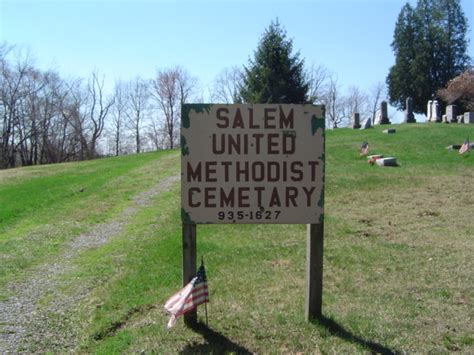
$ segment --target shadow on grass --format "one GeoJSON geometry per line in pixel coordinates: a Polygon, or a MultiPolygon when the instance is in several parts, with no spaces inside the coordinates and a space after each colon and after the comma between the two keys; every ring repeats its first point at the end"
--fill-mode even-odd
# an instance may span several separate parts
{"type": "Polygon", "coordinates": [[[342,326],[332,319],[328,318],[323,315],[320,319],[311,321],[315,324],[319,325],[327,329],[331,335],[336,336],[340,338],[362,346],[368,349],[373,353],[384,354],[396,354],[397,351],[387,348],[382,345],[362,338],[351,333],[342,326]]]}
{"type": "Polygon", "coordinates": [[[231,353],[244,354],[252,354],[249,350],[233,342],[221,334],[218,333],[208,327],[202,323],[198,323],[190,328],[204,337],[206,343],[202,344],[193,344],[187,345],[184,349],[180,351],[180,354],[185,354],[214,353],[219,354],[233,352],[231,353]]]}

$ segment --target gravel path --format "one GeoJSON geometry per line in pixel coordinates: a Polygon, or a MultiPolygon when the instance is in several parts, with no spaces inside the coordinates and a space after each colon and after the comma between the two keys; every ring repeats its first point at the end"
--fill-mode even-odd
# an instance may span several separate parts
{"type": "Polygon", "coordinates": [[[60,280],[61,275],[73,270],[72,260],[81,252],[105,244],[119,234],[132,217],[142,208],[151,205],[153,197],[168,189],[179,180],[179,174],[164,179],[151,189],[143,192],[134,197],[132,205],[123,211],[111,221],[97,225],[89,232],[78,236],[66,245],[63,250],[53,261],[42,265],[35,269],[28,278],[20,282],[9,284],[7,288],[13,296],[5,301],[0,301],[0,354],[8,353],[31,352],[48,350],[54,352],[67,349],[72,350],[77,343],[79,330],[77,325],[79,324],[72,311],[78,302],[87,297],[93,287],[86,280],[80,284],[80,288],[66,294],[59,289],[65,285],[60,280]],[[54,301],[42,307],[37,307],[37,301],[46,297],[54,301]]]}

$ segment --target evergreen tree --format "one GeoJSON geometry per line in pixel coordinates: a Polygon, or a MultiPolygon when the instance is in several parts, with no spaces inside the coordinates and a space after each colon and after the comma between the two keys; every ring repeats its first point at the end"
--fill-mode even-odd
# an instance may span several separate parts
{"type": "Polygon", "coordinates": [[[416,73],[412,72],[417,51],[418,29],[417,17],[413,8],[407,3],[402,9],[400,13],[395,27],[394,40],[392,43],[392,48],[396,54],[395,65],[391,67],[387,78],[388,92],[391,104],[399,107],[403,105],[407,97],[416,98],[416,89],[414,79],[416,73]]]}
{"type": "Polygon", "coordinates": [[[459,0],[418,0],[417,5],[414,9],[407,3],[400,12],[395,28],[392,46],[395,56],[395,65],[390,68],[387,80],[390,103],[400,109],[404,109],[406,97],[413,97],[414,111],[421,113],[426,111],[426,102],[441,88],[445,86],[448,81],[462,72],[468,67],[470,59],[467,54],[467,42],[466,38],[467,28],[467,20],[460,6],[459,0]]]}
{"type": "Polygon", "coordinates": [[[299,53],[292,54],[293,45],[292,40],[286,39],[286,32],[278,22],[272,22],[261,38],[259,45],[254,54],[254,58],[249,60],[248,67],[244,66],[244,74],[243,81],[240,91],[241,101],[248,103],[305,103],[307,98],[307,93],[309,89],[309,83],[305,80],[304,69],[304,60],[299,58],[299,53]]]}

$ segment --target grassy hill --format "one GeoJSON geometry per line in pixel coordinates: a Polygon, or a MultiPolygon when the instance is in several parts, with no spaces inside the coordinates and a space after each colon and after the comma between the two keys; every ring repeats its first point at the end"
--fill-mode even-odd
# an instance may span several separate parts
{"type": "MultiPolygon", "coordinates": [[[[157,352],[161,353],[282,352],[429,352],[474,351],[473,303],[474,267],[474,153],[460,154],[444,148],[451,144],[461,144],[467,135],[474,141],[474,127],[468,125],[395,125],[397,134],[381,134],[385,126],[363,131],[344,129],[327,132],[323,321],[311,323],[304,322],[306,234],[303,225],[198,225],[198,256],[205,256],[210,290],[209,329],[189,330],[181,322],[169,332],[165,330],[167,318],[162,309],[163,304],[181,285],[181,233],[179,189],[179,153],[175,151],[142,154],[84,162],[0,171],[0,309],[18,294],[33,305],[35,316],[23,327],[25,334],[22,340],[14,340],[20,349],[28,351],[73,351],[101,353],[157,352]],[[362,141],[369,141],[370,152],[397,157],[399,168],[384,168],[370,165],[357,154],[362,141]]],[[[0,321],[0,340],[9,336],[9,321],[0,321]]]]}

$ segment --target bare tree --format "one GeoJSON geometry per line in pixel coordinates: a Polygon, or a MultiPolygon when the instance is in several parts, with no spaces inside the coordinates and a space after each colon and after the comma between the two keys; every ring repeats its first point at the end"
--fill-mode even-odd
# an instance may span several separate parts
{"type": "Polygon", "coordinates": [[[242,85],[243,79],[243,74],[241,68],[234,66],[229,68],[226,68],[219,73],[215,79],[210,95],[213,102],[226,103],[226,104],[242,102],[239,96],[240,89],[242,85]]]}
{"type": "Polygon", "coordinates": [[[141,153],[141,131],[147,108],[148,110],[149,92],[148,83],[141,78],[137,77],[136,79],[129,84],[128,94],[128,98],[130,106],[130,111],[129,109],[128,114],[136,145],[136,153],[141,153]]]}
{"type": "Polygon", "coordinates": [[[62,110],[69,94],[69,89],[65,81],[61,79],[56,72],[51,71],[44,74],[44,78],[45,84],[42,91],[42,99],[39,110],[40,112],[40,125],[39,134],[41,135],[39,161],[35,160],[34,164],[51,163],[57,163],[72,159],[76,156],[69,143],[73,132],[73,128],[69,121],[62,116],[62,110]]]}
{"type": "Polygon", "coordinates": [[[166,133],[156,120],[151,120],[151,121],[146,132],[146,135],[153,146],[155,150],[159,150],[163,148],[165,145],[165,141],[167,137],[166,133]]]}
{"type": "Polygon", "coordinates": [[[344,103],[344,99],[340,92],[340,88],[336,77],[330,76],[328,84],[325,91],[322,96],[321,101],[326,107],[326,119],[328,123],[328,127],[337,128],[343,124],[345,116],[344,103]]]}
{"type": "Polygon", "coordinates": [[[177,73],[176,69],[168,69],[170,70],[159,71],[152,83],[152,96],[155,100],[160,110],[164,116],[164,125],[169,142],[169,147],[173,150],[174,144],[174,131],[178,120],[179,100],[179,92],[177,82],[177,73]]]}
{"type": "Polygon", "coordinates": [[[177,129],[181,115],[181,104],[187,102],[196,86],[197,80],[189,75],[185,70],[179,67],[175,67],[167,70],[158,71],[156,78],[152,81],[151,90],[151,94],[157,105],[159,110],[164,115],[164,127],[169,143],[169,148],[173,149],[175,145],[175,141],[177,134],[177,129]]]}
{"type": "Polygon", "coordinates": [[[115,156],[121,155],[121,141],[123,133],[124,120],[127,114],[128,102],[129,96],[128,98],[127,87],[123,82],[119,81],[120,82],[116,82],[114,89],[114,100],[115,104],[112,111],[112,118],[111,122],[112,126],[114,147],[113,148],[115,156]]]}
{"type": "Polygon", "coordinates": [[[367,110],[368,97],[359,87],[355,86],[350,86],[347,93],[346,98],[346,102],[347,110],[349,114],[356,113],[365,114],[367,110]]]}
{"type": "Polygon", "coordinates": [[[197,86],[198,81],[197,78],[191,76],[188,72],[178,66],[176,69],[177,73],[177,79],[179,90],[179,99],[180,103],[179,112],[179,119],[181,116],[181,105],[187,102],[190,98],[197,86]]]}
{"type": "Polygon", "coordinates": [[[41,138],[40,134],[42,118],[41,111],[44,106],[45,93],[44,88],[46,84],[46,77],[36,69],[30,68],[28,71],[22,86],[23,95],[17,106],[16,125],[16,150],[23,166],[34,164],[37,160],[41,142],[41,138]]]}
{"type": "Polygon", "coordinates": [[[99,75],[97,71],[93,71],[87,87],[88,97],[88,114],[90,139],[87,152],[87,158],[94,158],[97,154],[97,142],[101,135],[105,126],[105,121],[110,109],[114,103],[113,97],[106,99],[104,92],[104,77],[99,79],[99,75]]]}
{"type": "Polygon", "coordinates": [[[348,121],[352,120],[352,114],[356,113],[360,113],[360,116],[364,117],[369,113],[368,106],[368,97],[359,87],[355,86],[351,86],[348,90],[347,94],[344,99],[344,115],[348,120],[348,121]]]}
{"type": "Polygon", "coordinates": [[[14,65],[9,64],[7,56],[12,48],[8,48],[3,44],[1,51],[1,75],[0,97],[2,117],[2,121],[1,126],[2,134],[0,142],[0,167],[15,167],[17,158],[19,153],[18,148],[27,139],[25,129],[25,101],[28,95],[28,88],[27,81],[32,69],[32,58],[28,52],[25,56],[21,51],[17,51],[14,65]]]}
{"type": "Polygon", "coordinates": [[[382,82],[376,82],[378,83],[374,84],[370,90],[370,93],[368,97],[368,104],[370,112],[370,116],[372,120],[372,124],[375,124],[375,120],[378,109],[379,111],[380,104],[383,99],[386,95],[386,87],[384,83],[382,82]]]}
{"type": "Polygon", "coordinates": [[[329,80],[331,76],[327,68],[322,65],[318,65],[312,64],[306,72],[306,79],[309,84],[308,101],[312,103],[319,103],[323,101],[323,95],[329,80]]]}
{"type": "Polygon", "coordinates": [[[100,79],[97,72],[93,72],[87,85],[83,85],[81,80],[63,81],[56,72],[50,70],[44,71],[35,68],[32,56],[20,48],[15,48],[0,44],[0,168],[14,167],[19,164],[24,165],[51,163],[95,157],[98,151],[99,141],[105,125],[106,118],[114,101],[104,96],[104,78],[100,79]]]}
{"type": "Polygon", "coordinates": [[[87,129],[87,120],[86,105],[88,97],[81,80],[71,80],[65,84],[66,86],[66,94],[63,99],[60,106],[60,113],[63,121],[71,126],[71,130],[68,141],[68,151],[70,155],[79,160],[87,159],[89,149],[87,129]]]}
{"type": "Polygon", "coordinates": [[[105,128],[109,130],[108,136],[113,138],[110,145],[115,155],[135,150],[139,152],[152,148],[159,149],[166,146],[173,149],[178,139],[178,128],[181,115],[181,105],[189,100],[197,85],[197,80],[180,67],[173,68],[159,72],[151,84],[139,78],[127,85],[117,82],[113,96],[107,96],[105,92],[105,78],[94,70],[87,81],[72,78],[64,81],[53,69],[44,71],[36,68],[30,54],[19,49],[0,43],[0,168],[88,159],[98,156],[105,145],[104,136],[105,128]],[[151,109],[150,101],[151,93],[162,120],[145,124],[151,109]],[[128,117],[133,131],[133,142],[124,133],[128,122],[124,119],[128,117]]]}

